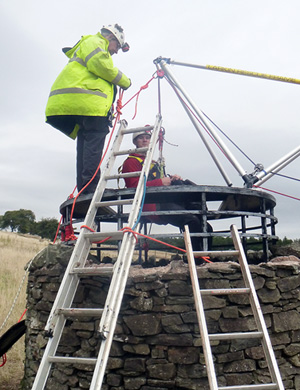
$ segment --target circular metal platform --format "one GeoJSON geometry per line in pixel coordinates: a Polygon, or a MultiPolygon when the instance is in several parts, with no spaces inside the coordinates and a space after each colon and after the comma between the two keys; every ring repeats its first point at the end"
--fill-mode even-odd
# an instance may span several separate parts
{"type": "MultiPolygon", "coordinates": [[[[145,203],[161,203],[172,202],[176,203],[195,202],[199,203],[204,202],[211,202],[222,201],[221,206],[213,212],[210,210],[207,211],[209,219],[220,218],[228,218],[232,215],[236,215],[237,212],[257,213],[262,212],[262,203],[265,210],[272,210],[276,205],[276,201],[273,196],[260,190],[232,187],[214,186],[192,185],[183,186],[152,187],[147,188],[145,200],[145,203]]],[[[93,194],[81,195],[76,201],[73,216],[74,219],[84,219],[89,207],[93,194]]],[[[102,200],[105,201],[120,199],[131,199],[135,193],[135,189],[125,189],[109,189],[105,190],[102,200]]],[[[71,198],[60,205],[60,212],[65,218],[68,214],[67,210],[73,206],[74,198],[71,198]]],[[[97,215],[102,216],[104,221],[106,214],[110,220],[110,215],[116,214],[107,207],[99,208],[97,215]]]]}
{"type": "MultiPolygon", "coordinates": [[[[276,205],[276,199],[271,195],[258,189],[217,186],[193,185],[181,185],[177,186],[155,187],[148,187],[146,192],[145,203],[178,203],[183,204],[188,203],[193,205],[193,210],[190,209],[185,212],[190,213],[202,215],[204,226],[208,220],[213,224],[213,221],[237,218],[240,220],[240,226],[237,226],[241,233],[243,244],[246,244],[247,238],[254,237],[261,240],[265,257],[268,257],[268,242],[277,240],[278,238],[275,234],[275,226],[277,223],[277,219],[274,215],[274,209],[276,205]]],[[[126,223],[128,216],[128,212],[124,211],[122,207],[114,208],[108,207],[98,208],[96,218],[97,222],[115,222],[119,224],[126,223]]],[[[89,207],[92,198],[92,194],[82,195],[76,200],[73,212],[73,223],[80,222],[84,219],[89,207]]],[[[135,188],[129,189],[105,189],[102,201],[132,199],[135,193],[135,188]]],[[[73,205],[74,199],[69,199],[60,205],[60,212],[63,216],[63,222],[66,224],[70,223],[70,215],[73,205]]],[[[214,229],[213,233],[207,233],[204,227],[203,237],[216,236],[224,236],[229,235],[229,228],[232,223],[228,223],[228,230],[224,229],[220,230],[214,229]]],[[[177,213],[170,211],[160,211],[155,213],[157,215],[177,213]]],[[[144,218],[154,213],[147,212],[142,212],[141,216],[144,218]]]]}

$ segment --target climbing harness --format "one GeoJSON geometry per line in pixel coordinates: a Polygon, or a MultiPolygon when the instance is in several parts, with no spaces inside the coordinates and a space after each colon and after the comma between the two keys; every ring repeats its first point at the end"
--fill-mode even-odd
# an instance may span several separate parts
{"type": "MultiPolygon", "coordinates": [[[[162,171],[161,166],[159,163],[160,162],[152,161],[150,166],[150,170],[148,176],[148,180],[152,180],[161,178],[165,177],[164,171],[162,171]]],[[[144,159],[140,157],[134,155],[130,155],[126,158],[130,158],[136,159],[143,167],[144,161],[144,159]]],[[[122,171],[123,164],[120,168],[119,166],[120,172],[122,171]]]]}

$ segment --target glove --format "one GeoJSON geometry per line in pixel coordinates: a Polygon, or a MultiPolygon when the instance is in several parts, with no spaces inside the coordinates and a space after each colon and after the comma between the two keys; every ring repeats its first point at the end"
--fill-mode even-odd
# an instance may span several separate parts
{"type": "Polygon", "coordinates": [[[130,78],[129,81],[130,83],[128,87],[119,87],[122,88],[124,90],[126,90],[132,85],[131,80],[130,78]]]}

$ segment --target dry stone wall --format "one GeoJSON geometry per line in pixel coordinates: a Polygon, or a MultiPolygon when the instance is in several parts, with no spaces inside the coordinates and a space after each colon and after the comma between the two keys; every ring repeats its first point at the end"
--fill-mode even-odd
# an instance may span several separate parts
{"type": "MultiPolygon", "coordinates": [[[[165,266],[145,269],[140,266],[132,266],[118,322],[107,368],[103,390],[127,390],[208,389],[204,359],[187,264],[180,260],[175,260],[165,266]]],[[[264,264],[250,266],[251,271],[286,390],[291,389],[300,389],[300,261],[296,256],[280,257],[264,264]]],[[[25,372],[22,389],[30,390],[47,340],[43,330],[72,250],[61,245],[51,245],[34,259],[29,274],[25,372]]],[[[270,382],[262,349],[257,339],[214,342],[212,347],[219,386],[228,386],[270,382]]],[[[228,296],[205,296],[204,301],[209,332],[214,333],[256,330],[247,296],[232,295],[228,296]]],[[[82,318],[77,321],[69,319],[57,353],[69,356],[95,357],[99,348],[97,329],[100,319],[82,318]]],[[[234,262],[201,265],[196,268],[202,289],[243,287],[239,265],[234,262]]],[[[54,365],[46,390],[71,390],[88,389],[93,370],[92,366],[54,365]]],[[[85,278],[75,297],[74,307],[103,307],[109,284],[109,278],[99,277],[85,278]]]]}

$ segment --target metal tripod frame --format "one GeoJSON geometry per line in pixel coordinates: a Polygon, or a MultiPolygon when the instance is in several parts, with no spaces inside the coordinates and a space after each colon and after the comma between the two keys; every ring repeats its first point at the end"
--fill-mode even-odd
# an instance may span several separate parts
{"type": "MultiPolygon", "coordinates": [[[[203,134],[203,126],[207,129],[214,141],[227,157],[229,161],[243,179],[245,187],[250,188],[260,185],[268,180],[297,158],[300,156],[300,145],[271,165],[267,168],[257,165],[253,173],[247,173],[246,171],[240,164],[217,133],[207,118],[199,108],[176,78],[170,69],[169,64],[212,70],[220,70],[215,67],[213,67],[177,62],[167,58],[158,57],[154,62],[158,70],[162,70],[174,89],[179,90],[199,118],[200,124],[195,118],[189,110],[182,99],[179,99],[197,131],[212,158],[228,186],[232,186],[232,183],[217,157],[206,140],[203,134]]],[[[244,75],[263,78],[267,78],[279,81],[285,81],[284,78],[274,77],[263,77],[263,74],[248,74],[251,72],[246,72],[249,73],[244,75]]],[[[242,74],[228,69],[228,73],[242,74]]],[[[226,71],[227,68],[223,68],[219,71],[226,71]]]]}

